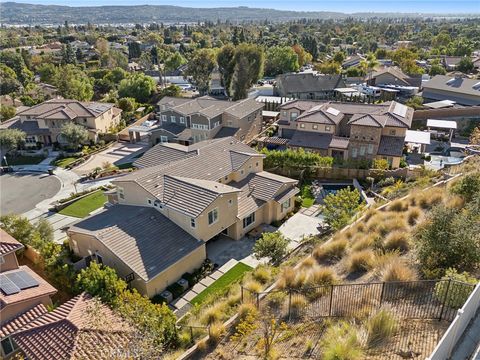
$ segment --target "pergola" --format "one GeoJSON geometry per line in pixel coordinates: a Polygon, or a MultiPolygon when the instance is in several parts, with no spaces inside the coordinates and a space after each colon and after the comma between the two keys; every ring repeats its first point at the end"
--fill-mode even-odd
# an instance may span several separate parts
{"type": "Polygon", "coordinates": [[[430,132],[424,131],[406,130],[405,144],[406,143],[418,145],[420,146],[420,151],[421,153],[425,152],[425,147],[431,143],[430,136],[430,132]]]}
{"type": "Polygon", "coordinates": [[[428,130],[435,129],[448,130],[449,134],[449,141],[451,142],[453,135],[454,131],[457,129],[457,125],[456,121],[455,121],[429,119],[427,121],[427,126],[428,130]]]}

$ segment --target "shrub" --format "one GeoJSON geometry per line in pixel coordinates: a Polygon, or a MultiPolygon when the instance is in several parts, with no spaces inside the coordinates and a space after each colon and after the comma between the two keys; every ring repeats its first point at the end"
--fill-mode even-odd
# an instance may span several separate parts
{"type": "Polygon", "coordinates": [[[401,200],[395,200],[389,205],[388,210],[391,211],[400,212],[404,211],[408,208],[408,204],[407,204],[401,200]]]}
{"type": "Polygon", "coordinates": [[[364,223],[362,222],[358,222],[353,229],[354,232],[357,233],[362,233],[366,231],[367,229],[364,223]]]}
{"type": "Polygon", "coordinates": [[[425,209],[429,209],[436,205],[440,204],[442,201],[444,195],[443,190],[443,189],[436,187],[432,188],[422,192],[420,197],[419,200],[419,204],[421,208],[425,209]]]}
{"type": "Polygon", "coordinates": [[[262,284],[254,280],[249,280],[251,281],[246,282],[243,286],[251,292],[256,293],[260,293],[262,290],[263,289],[262,284]]]}
{"type": "Polygon", "coordinates": [[[347,266],[349,271],[351,272],[364,271],[368,271],[374,267],[375,263],[375,255],[372,250],[364,250],[352,253],[347,260],[347,266]]]}
{"type": "Polygon", "coordinates": [[[410,209],[409,210],[407,214],[407,221],[410,226],[414,226],[418,220],[422,213],[420,209],[415,207],[410,209]]]}
{"type": "Polygon", "coordinates": [[[302,261],[301,266],[301,268],[306,270],[309,269],[313,268],[316,264],[316,263],[315,259],[311,257],[307,257],[306,259],[302,261]]]}
{"type": "Polygon", "coordinates": [[[377,211],[375,209],[371,208],[369,208],[365,213],[364,218],[364,222],[368,222],[369,219],[376,214],[377,211]]]}
{"type": "Polygon", "coordinates": [[[313,257],[319,262],[326,260],[337,260],[341,258],[344,254],[348,245],[348,240],[336,240],[338,241],[333,241],[323,244],[315,249],[313,253],[313,257]]]}
{"type": "Polygon", "coordinates": [[[248,315],[252,314],[256,315],[258,311],[255,305],[250,303],[244,303],[240,305],[238,309],[238,316],[239,320],[241,320],[245,319],[248,315]]]}
{"type": "Polygon", "coordinates": [[[360,193],[356,188],[352,190],[349,188],[342,189],[333,194],[328,195],[323,199],[324,203],[321,207],[325,222],[334,229],[339,229],[348,224],[351,219],[363,206],[360,193]]]}
{"type": "Polygon", "coordinates": [[[379,227],[379,232],[382,236],[386,236],[390,232],[398,230],[405,231],[407,230],[407,224],[405,220],[401,217],[398,216],[394,218],[386,219],[379,227]]]}
{"type": "Polygon", "coordinates": [[[285,267],[282,272],[278,283],[278,287],[281,288],[293,288],[294,283],[295,283],[296,274],[295,270],[291,267],[285,267]]]}
{"type": "Polygon", "coordinates": [[[191,273],[187,272],[182,275],[182,278],[188,281],[189,287],[190,287],[194,286],[196,282],[194,277],[191,273]]]}
{"type": "Polygon", "coordinates": [[[205,325],[209,325],[219,321],[221,320],[223,313],[223,304],[215,304],[210,307],[206,309],[204,314],[200,317],[200,322],[205,325]]]}
{"type": "Polygon", "coordinates": [[[257,240],[253,248],[253,253],[258,260],[267,256],[272,264],[277,264],[284,258],[287,253],[287,248],[289,240],[284,237],[280,232],[276,231],[276,232],[267,233],[263,233],[261,238],[257,240]]]}
{"type": "Polygon", "coordinates": [[[209,328],[209,336],[208,341],[209,345],[213,346],[217,344],[218,344],[219,341],[225,330],[223,326],[220,322],[216,322],[212,324],[211,324],[209,328]]]}
{"type": "Polygon", "coordinates": [[[390,186],[394,184],[395,182],[395,178],[391,177],[386,177],[388,178],[383,179],[379,181],[378,181],[377,185],[381,187],[390,186]]]}
{"type": "Polygon", "coordinates": [[[237,293],[230,294],[227,299],[226,302],[229,307],[232,307],[240,303],[241,301],[241,296],[240,292],[235,292],[237,293]]]}
{"type": "Polygon", "coordinates": [[[161,294],[155,294],[151,299],[152,303],[157,304],[167,304],[167,299],[160,295],[161,294]]]}
{"type": "Polygon", "coordinates": [[[353,239],[352,242],[352,246],[351,244],[352,251],[358,251],[366,249],[370,247],[376,247],[376,244],[381,241],[381,239],[378,234],[374,233],[370,233],[372,234],[360,234],[353,239]]]}
{"type": "Polygon", "coordinates": [[[197,343],[197,347],[198,351],[202,353],[206,351],[208,347],[207,345],[208,345],[206,340],[204,339],[202,340],[197,343]]]}
{"type": "Polygon", "coordinates": [[[260,265],[253,271],[252,276],[257,282],[264,284],[270,281],[271,279],[271,273],[269,269],[267,267],[260,265]]]}
{"type": "Polygon", "coordinates": [[[468,272],[459,273],[456,269],[448,268],[442,280],[446,280],[450,279],[455,281],[451,281],[449,286],[447,281],[438,282],[435,287],[435,295],[438,300],[442,302],[445,301],[445,305],[454,308],[461,308],[468,298],[473,289],[474,288],[465,284],[469,284],[475,285],[479,281],[474,277],[470,276],[468,272]],[[454,282],[456,281],[463,282],[462,283],[454,282]]]}
{"type": "Polygon", "coordinates": [[[269,307],[273,309],[277,309],[281,307],[284,303],[287,296],[285,292],[280,291],[276,291],[269,294],[266,299],[269,307]]]}
{"type": "Polygon", "coordinates": [[[445,206],[448,208],[454,208],[459,209],[463,207],[465,203],[464,199],[460,196],[456,195],[450,195],[445,201],[445,206]]]}
{"type": "Polygon", "coordinates": [[[332,268],[328,267],[320,267],[322,268],[315,269],[310,276],[309,280],[309,284],[313,286],[317,286],[330,285],[334,284],[338,281],[337,276],[335,272],[332,268]]]}
{"type": "Polygon", "coordinates": [[[367,319],[365,326],[367,331],[367,346],[375,346],[379,345],[387,340],[392,336],[393,336],[397,328],[397,322],[395,318],[391,312],[385,309],[382,309],[367,319]]]}
{"type": "Polygon", "coordinates": [[[297,312],[297,313],[301,311],[305,308],[307,304],[307,300],[306,299],[303,295],[297,294],[293,295],[292,294],[291,304],[290,302],[291,309],[292,311],[297,312]]]}
{"type": "Polygon", "coordinates": [[[322,339],[323,360],[358,360],[363,359],[363,353],[357,330],[350,324],[346,322],[341,322],[328,328],[325,333],[322,339]]]}
{"type": "Polygon", "coordinates": [[[417,276],[416,271],[397,258],[386,264],[381,273],[381,277],[382,281],[388,282],[399,281],[413,281],[417,280],[417,276]]]}
{"type": "Polygon", "coordinates": [[[386,238],[384,244],[384,248],[387,250],[398,250],[402,252],[405,252],[409,250],[410,246],[410,242],[408,233],[400,231],[394,231],[389,234],[386,238]]]}
{"type": "Polygon", "coordinates": [[[450,191],[455,194],[462,196],[465,200],[465,201],[470,202],[479,191],[480,193],[480,171],[475,173],[471,174],[465,176],[461,179],[457,181],[451,186],[450,191]]]}

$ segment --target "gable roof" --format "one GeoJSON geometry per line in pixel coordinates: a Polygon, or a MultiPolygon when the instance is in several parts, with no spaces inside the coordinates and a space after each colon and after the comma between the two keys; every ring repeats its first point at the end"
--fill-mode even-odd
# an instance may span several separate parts
{"type": "Polygon", "coordinates": [[[381,136],[381,137],[377,153],[378,155],[391,156],[402,156],[405,141],[405,137],[389,136],[381,136]]]}
{"type": "Polygon", "coordinates": [[[132,331],[131,327],[110,309],[98,300],[93,298],[87,294],[83,293],[68,301],[51,312],[47,312],[24,326],[21,330],[11,336],[29,358],[37,360],[65,359],[106,359],[118,350],[128,348],[129,340],[129,335],[132,331]]]}
{"type": "Polygon", "coordinates": [[[43,304],[39,304],[26,311],[7,321],[1,323],[0,330],[0,339],[2,339],[17,331],[48,312],[47,308],[43,304]]]}
{"type": "Polygon", "coordinates": [[[0,255],[5,255],[12,252],[16,251],[24,247],[22,244],[5,231],[2,229],[0,229],[0,255]]]}
{"type": "Polygon", "coordinates": [[[396,67],[386,67],[380,70],[372,72],[371,78],[373,79],[377,78],[377,77],[385,74],[389,74],[393,76],[397,79],[401,81],[404,85],[410,85],[409,81],[408,83],[409,76],[404,73],[403,72],[400,68],[396,67]]]}
{"type": "Polygon", "coordinates": [[[427,82],[423,84],[424,90],[434,89],[446,91],[455,93],[459,95],[465,94],[466,95],[472,95],[480,98],[480,80],[476,79],[472,79],[457,77],[457,78],[444,75],[436,75],[431,79],[427,82]]]}
{"type": "Polygon", "coordinates": [[[17,114],[23,116],[31,116],[37,119],[71,120],[80,117],[97,117],[110,109],[115,105],[110,103],[90,102],[81,102],[76,100],[62,99],[52,99],[31,107],[17,114]]]}
{"type": "MultiPolygon", "coordinates": [[[[115,205],[91,217],[85,219],[73,225],[68,231],[76,233],[83,233],[93,236],[104,245],[143,280],[148,281],[197,248],[204,245],[203,241],[196,239],[152,207],[147,207],[128,205],[115,205]]],[[[187,208],[194,204],[189,203],[187,208]]]]}

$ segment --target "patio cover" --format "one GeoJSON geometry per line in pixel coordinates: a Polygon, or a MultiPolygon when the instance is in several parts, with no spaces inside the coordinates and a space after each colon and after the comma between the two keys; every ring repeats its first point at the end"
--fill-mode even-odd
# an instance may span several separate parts
{"type": "Polygon", "coordinates": [[[423,144],[427,145],[431,143],[430,140],[430,132],[420,131],[410,130],[406,130],[406,134],[405,141],[406,143],[410,143],[423,144]]]}
{"type": "Polygon", "coordinates": [[[440,120],[428,119],[427,122],[427,127],[432,128],[451,129],[457,129],[457,123],[454,121],[440,120]]]}

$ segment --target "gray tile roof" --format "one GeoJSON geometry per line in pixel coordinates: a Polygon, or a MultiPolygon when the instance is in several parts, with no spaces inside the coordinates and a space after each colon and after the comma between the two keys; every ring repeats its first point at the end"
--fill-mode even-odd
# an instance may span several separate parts
{"type": "Polygon", "coordinates": [[[53,99],[34,106],[19,113],[18,115],[32,116],[36,118],[45,119],[60,119],[71,120],[80,117],[96,117],[111,109],[114,105],[110,103],[90,102],[81,102],[76,100],[60,99],[53,99]]]}
{"type": "Polygon", "coordinates": [[[157,145],[148,150],[143,156],[134,161],[133,165],[138,168],[142,168],[168,164],[176,161],[197,155],[197,151],[189,151],[187,147],[183,147],[186,149],[181,149],[169,146],[165,144],[157,144],[157,145]]]}
{"type": "Polygon", "coordinates": [[[441,90],[456,93],[457,96],[464,94],[472,95],[480,98],[480,80],[476,79],[458,78],[451,77],[444,75],[437,75],[427,82],[423,84],[424,92],[430,89],[441,90]]]}
{"type": "Polygon", "coordinates": [[[377,153],[378,155],[391,156],[402,156],[404,145],[405,139],[404,137],[386,136],[381,136],[379,147],[377,153]]]}
{"type": "Polygon", "coordinates": [[[50,134],[50,130],[47,128],[39,128],[37,121],[25,121],[21,122],[20,118],[16,118],[3,123],[0,127],[0,129],[17,129],[23,131],[28,135],[46,135],[50,134]]]}
{"type": "Polygon", "coordinates": [[[331,142],[329,146],[330,148],[341,149],[348,149],[349,143],[349,138],[343,137],[333,136],[331,142]]]}
{"type": "Polygon", "coordinates": [[[219,138],[230,137],[235,135],[239,130],[239,128],[227,127],[223,127],[215,134],[214,138],[216,139],[219,138]]]}
{"type": "Polygon", "coordinates": [[[72,226],[69,231],[89,234],[94,236],[102,243],[133,271],[144,280],[148,281],[200,246],[204,246],[204,242],[196,239],[153,208],[147,207],[123,205],[115,205],[110,208],[77,223],[72,226]]]}
{"type": "Polygon", "coordinates": [[[327,150],[329,148],[333,135],[331,134],[309,131],[302,131],[296,130],[293,135],[289,143],[290,146],[299,147],[319,149],[327,150]]]}
{"type": "Polygon", "coordinates": [[[318,75],[311,73],[291,73],[289,74],[278,75],[276,79],[278,88],[282,88],[285,94],[304,93],[317,92],[325,90],[332,90],[338,87],[346,87],[341,75],[318,75]]]}
{"type": "Polygon", "coordinates": [[[275,201],[279,203],[282,203],[292,197],[296,195],[300,192],[300,189],[296,187],[294,187],[289,189],[288,189],[275,197],[275,201]]]}

